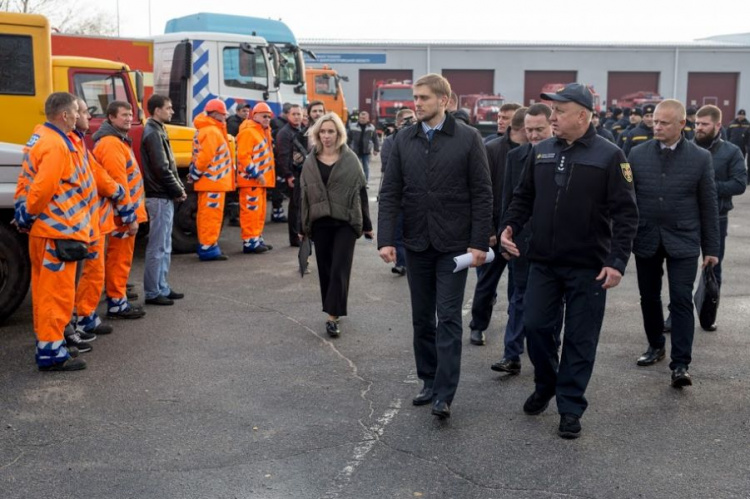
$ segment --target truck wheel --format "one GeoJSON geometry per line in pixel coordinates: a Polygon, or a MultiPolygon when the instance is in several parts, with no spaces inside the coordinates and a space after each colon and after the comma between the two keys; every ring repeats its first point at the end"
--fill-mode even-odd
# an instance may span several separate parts
{"type": "Polygon", "coordinates": [[[27,237],[16,232],[13,228],[0,224],[0,323],[9,317],[20,305],[26,297],[30,284],[30,262],[28,252],[28,244],[27,237]]]}
{"type": "Polygon", "coordinates": [[[194,192],[190,192],[186,200],[176,206],[174,218],[174,222],[172,234],[172,248],[174,253],[182,254],[195,252],[198,244],[196,220],[197,208],[197,196],[194,192]]]}

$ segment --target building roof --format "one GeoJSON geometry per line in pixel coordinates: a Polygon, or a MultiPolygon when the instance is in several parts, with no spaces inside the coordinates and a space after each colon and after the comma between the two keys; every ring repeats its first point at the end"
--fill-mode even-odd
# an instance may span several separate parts
{"type": "Polygon", "coordinates": [[[372,47],[386,47],[421,48],[426,46],[467,48],[471,47],[480,48],[541,48],[600,49],[604,48],[621,49],[639,48],[645,49],[685,48],[698,49],[731,48],[750,49],[750,33],[738,35],[724,35],[688,42],[610,42],[606,41],[590,42],[570,41],[572,42],[537,41],[477,40],[414,40],[358,39],[338,39],[304,38],[300,39],[300,45],[329,46],[372,47]]]}

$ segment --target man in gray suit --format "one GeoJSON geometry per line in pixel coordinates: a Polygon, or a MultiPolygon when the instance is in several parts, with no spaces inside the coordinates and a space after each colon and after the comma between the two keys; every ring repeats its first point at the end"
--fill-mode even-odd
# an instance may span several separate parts
{"type": "Polygon", "coordinates": [[[635,256],[644,326],[649,345],[648,350],[636,361],[639,366],[653,365],[665,357],[665,337],[663,333],[663,314],[661,292],[664,261],[667,268],[672,319],[671,382],[676,389],[693,384],[688,369],[691,359],[694,325],[692,294],[697,268],[697,258],[703,253],[703,267],[717,264],[720,246],[717,196],[711,154],[681,135],[686,119],[685,107],[677,100],[665,100],[658,105],[654,113],[654,139],[632,149],[628,158],[632,172],[640,219],[633,249],[635,256]]]}

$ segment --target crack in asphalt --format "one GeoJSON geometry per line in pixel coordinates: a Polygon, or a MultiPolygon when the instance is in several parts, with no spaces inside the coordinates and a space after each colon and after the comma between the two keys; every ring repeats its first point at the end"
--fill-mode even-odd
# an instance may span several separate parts
{"type": "Polygon", "coordinates": [[[596,499],[591,496],[579,495],[541,489],[527,488],[501,487],[495,487],[478,482],[470,477],[461,473],[442,463],[421,456],[415,452],[395,447],[385,440],[381,439],[377,442],[396,452],[408,455],[420,461],[441,467],[457,478],[466,482],[476,487],[487,490],[498,491],[523,492],[544,493],[554,497],[581,499],[596,499]]]}
{"type": "MultiPolygon", "coordinates": [[[[359,373],[359,369],[355,363],[337,349],[334,343],[321,336],[312,329],[293,317],[288,315],[281,311],[270,307],[248,303],[231,297],[220,295],[204,293],[205,296],[217,297],[229,301],[239,304],[252,307],[256,309],[276,314],[297,325],[310,334],[314,336],[326,346],[338,357],[347,363],[353,377],[366,385],[364,389],[360,391],[360,398],[368,404],[369,408],[369,412],[368,419],[372,419],[375,410],[373,401],[367,398],[367,396],[371,389],[373,382],[365,379],[359,373]]],[[[360,426],[362,424],[360,419],[360,426]]]]}
{"type": "Polygon", "coordinates": [[[0,466],[0,471],[1,471],[15,464],[25,453],[25,452],[22,448],[19,455],[14,459],[10,462],[2,466],[0,466]]]}

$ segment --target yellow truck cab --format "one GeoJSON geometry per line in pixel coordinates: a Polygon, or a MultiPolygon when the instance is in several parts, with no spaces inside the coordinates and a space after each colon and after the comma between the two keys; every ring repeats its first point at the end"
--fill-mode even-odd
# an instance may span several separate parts
{"type": "Polygon", "coordinates": [[[307,67],[305,72],[306,76],[307,96],[309,102],[316,100],[323,101],[327,112],[333,112],[339,116],[346,125],[348,118],[348,112],[341,84],[341,81],[348,81],[348,77],[340,75],[325,64],[322,68],[315,68],[307,67]]]}

